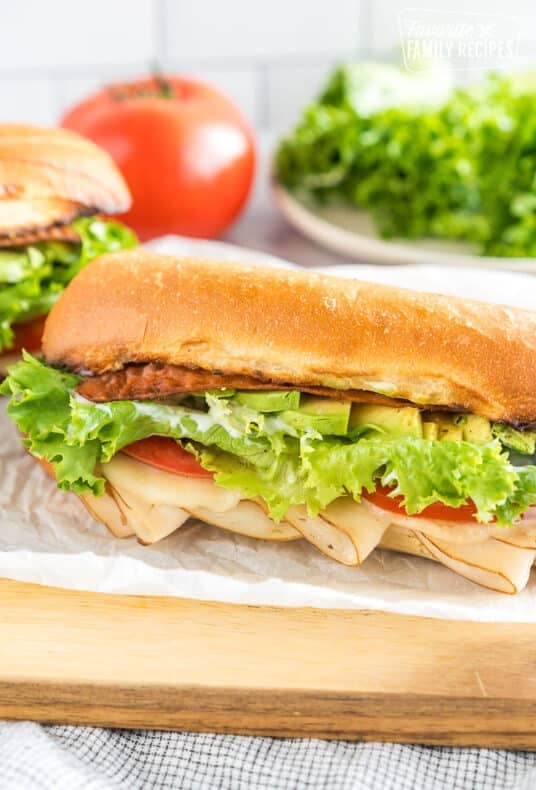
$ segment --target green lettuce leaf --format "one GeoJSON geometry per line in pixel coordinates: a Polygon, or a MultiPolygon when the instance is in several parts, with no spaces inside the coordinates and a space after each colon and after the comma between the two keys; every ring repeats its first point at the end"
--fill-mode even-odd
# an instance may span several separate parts
{"type": "Polygon", "coordinates": [[[214,416],[177,405],[172,406],[150,402],[118,401],[102,404],[95,404],[78,397],[74,391],[80,377],[48,366],[24,352],[24,360],[10,368],[9,375],[0,388],[0,393],[12,396],[7,412],[25,437],[23,441],[33,454],[54,464],[59,487],[66,490],[72,489],[79,493],[90,491],[96,494],[102,493],[104,481],[93,474],[97,460],[107,462],[124,446],[151,435],[157,435],[194,440],[240,456],[244,461],[261,465],[267,462],[267,455],[271,449],[270,441],[263,437],[251,438],[234,430],[230,432],[219,424],[214,416]],[[74,453],[81,456],[75,466],[76,474],[67,466],[74,453]]]}
{"type": "Polygon", "coordinates": [[[80,218],[74,222],[72,226],[80,237],[81,243],[79,261],[79,268],[100,255],[134,247],[139,243],[133,231],[119,222],[92,217],[88,218],[80,218]]]}
{"type": "MultiPolygon", "coordinates": [[[[370,492],[374,491],[378,477],[383,486],[392,488],[392,496],[402,495],[405,509],[409,515],[417,514],[433,502],[441,502],[452,507],[458,507],[471,499],[476,506],[481,521],[489,521],[495,515],[500,523],[512,523],[504,514],[503,508],[517,492],[517,485],[520,477],[497,441],[484,446],[462,441],[432,441],[409,437],[390,439],[372,437],[350,444],[342,445],[335,442],[320,441],[308,451],[305,463],[309,467],[308,480],[316,492],[319,502],[316,511],[347,490],[357,498],[363,488],[370,492]]],[[[534,480],[526,478],[520,488],[524,493],[527,486],[530,491],[528,499],[524,499],[525,510],[529,499],[536,503],[536,487],[531,486],[534,480]]]]}
{"type": "Polygon", "coordinates": [[[20,248],[0,250],[0,353],[12,347],[14,338],[13,324],[27,322],[39,316],[47,314],[65,287],[85,264],[99,255],[134,246],[137,242],[135,235],[120,223],[91,217],[77,219],[72,226],[81,239],[79,244],[56,242],[40,242],[20,248]]]}
{"type": "Polygon", "coordinates": [[[334,71],[320,97],[306,108],[296,128],[281,141],[274,160],[277,179],[306,203],[341,203],[371,213],[379,233],[386,238],[439,238],[465,241],[483,254],[495,256],[536,257],[536,146],[535,80],[492,76],[476,84],[449,93],[435,80],[414,81],[402,71],[375,64],[347,64],[334,71]],[[431,106],[433,97],[439,97],[438,106],[431,106]]]}
{"type": "Polygon", "coordinates": [[[24,361],[12,367],[0,391],[11,397],[7,413],[25,436],[23,441],[33,454],[53,464],[60,489],[101,494],[105,481],[95,473],[96,464],[108,462],[122,447],[153,434],[177,439],[198,458],[204,467],[215,472],[216,484],[242,491],[245,496],[262,496],[275,520],[280,520],[291,505],[305,504],[313,516],[338,497],[349,492],[358,502],[363,489],[373,492],[378,482],[392,489],[392,496],[402,495],[407,512],[414,515],[436,501],[455,508],[472,499],[481,522],[496,518],[499,525],[510,525],[530,506],[536,504],[536,466],[514,467],[497,439],[483,446],[468,442],[434,441],[410,437],[393,437],[372,433],[354,440],[348,438],[323,436],[312,430],[301,431],[284,423],[280,416],[258,413],[234,400],[230,391],[205,392],[202,409],[159,402],[117,401],[99,404],[81,398],[74,392],[79,377],[50,367],[25,353],[24,361]]]}

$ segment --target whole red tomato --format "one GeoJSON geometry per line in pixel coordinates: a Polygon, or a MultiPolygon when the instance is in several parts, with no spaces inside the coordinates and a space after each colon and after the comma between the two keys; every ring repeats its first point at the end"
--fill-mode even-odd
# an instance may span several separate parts
{"type": "Polygon", "coordinates": [[[126,179],[133,197],[133,206],[122,218],[144,240],[169,233],[200,237],[212,237],[220,235],[239,213],[248,195],[254,174],[255,156],[253,133],[248,123],[239,111],[226,97],[204,83],[179,77],[154,77],[111,86],[96,93],[72,108],[61,121],[61,125],[91,139],[110,153],[126,179]]]}

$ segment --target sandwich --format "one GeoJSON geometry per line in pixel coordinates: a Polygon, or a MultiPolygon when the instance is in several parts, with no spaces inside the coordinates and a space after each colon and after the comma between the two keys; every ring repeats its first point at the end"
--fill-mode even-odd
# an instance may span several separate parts
{"type": "Polygon", "coordinates": [[[166,256],[135,250],[101,257],[84,268],[58,299],[45,324],[42,361],[29,354],[11,370],[1,389],[10,399],[7,412],[22,434],[25,447],[51,471],[61,489],[77,493],[91,513],[119,537],[134,536],[147,545],[168,536],[192,518],[252,538],[275,541],[306,540],[334,561],[359,567],[377,547],[427,557],[480,585],[505,593],[516,593],[526,585],[536,553],[536,312],[302,272],[166,256]]]}
{"type": "Polygon", "coordinates": [[[135,235],[121,224],[96,217],[97,212],[111,214],[128,210],[131,201],[127,186],[109,155],[92,143],[69,131],[12,124],[0,124],[0,376],[24,347],[30,350],[39,350],[46,315],[66,285],[87,262],[100,254],[130,247],[136,243],[135,235]]]}

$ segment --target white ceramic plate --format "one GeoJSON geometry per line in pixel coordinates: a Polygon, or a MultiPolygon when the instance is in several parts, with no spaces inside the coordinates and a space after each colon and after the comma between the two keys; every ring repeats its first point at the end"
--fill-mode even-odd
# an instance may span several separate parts
{"type": "Polygon", "coordinates": [[[369,215],[351,208],[337,207],[321,207],[303,204],[278,183],[272,182],[272,189],[275,202],[289,223],[307,237],[330,250],[353,259],[373,264],[430,264],[495,268],[525,272],[536,273],[536,258],[502,258],[484,257],[473,253],[470,246],[455,242],[444,242],[428,240],[420,242],[386,241],[378,238],[373,222],[369,215]]]}

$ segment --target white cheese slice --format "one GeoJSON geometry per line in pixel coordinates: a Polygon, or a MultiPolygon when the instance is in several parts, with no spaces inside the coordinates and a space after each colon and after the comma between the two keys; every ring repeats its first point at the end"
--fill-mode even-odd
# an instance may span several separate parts
{"type": "Polygon", "coordinates": [[[278,524],[265,514],[260,505],[254,501],[248,500],[243,500],[235,506],[232,510],[224,512],[216,512],[210,509],[202,507],[189,508],[189,512],[194,516],[207,523],[246,536],[259,539],[278,541],[287,541],[299,539],[303,536],[285,520],[278,524]]]}
{"type": "Polygon", "coordinates": [[[113,499],[107,503],[107,513],[101,507],[101,516],[117,536],[121,530],[121,514],[131,528],[123,527],[123,534],[136,534],[142,543],[153,543],[164,538],[176,530],[192,515],[206,522],[240,534],[268,540],[287,541],[301,538],[301,534],[287,522],[277,524],[268,517],[257,503],[246,500],[240,501],[240,494],[217,486],[212,480],[183,477],[162,471],[118,453],[108,464],[102,464],[101,472],[107,479],[115,499],[115,512],[113,499]]]}
{"type": "Polygon", "coordinates": [[[104,496],[96,497],[91,494],[82,494],[82,500],[91,514],[99,520],[105,523],[115,537],[123,538],[135,535],[142,544],[150,544],[163,539],[175,531],[189,519],[189,513],[175,506],[153,505],[141,498],[134,495],[125,489],[114,488],[108,480],[104,496]]]}
{"type": "Polygon", "coordinates": [[[224,512],[233,509],[241,498],[241,493],[217,486],[210,478],[195,478],[178,475],[157,469],[118,452],[109,463],[102,465],[102,473],[116,489],[128,491],[152,504],[173,506],[186,509],[194,507],[205,507],[217,512],[224,512]]]}

